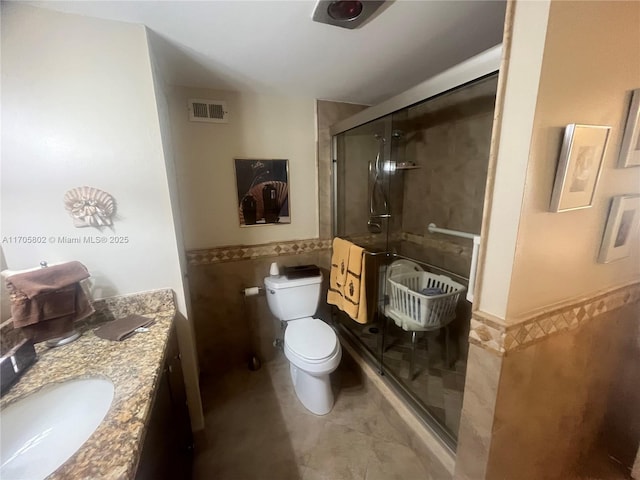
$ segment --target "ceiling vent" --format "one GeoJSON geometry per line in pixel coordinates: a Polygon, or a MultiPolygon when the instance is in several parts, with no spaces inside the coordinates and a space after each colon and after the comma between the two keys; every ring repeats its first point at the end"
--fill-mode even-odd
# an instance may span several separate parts
{"type": "Polygon", "coordinates": [[[226,103],[227,102],[214,100],[196,99],[190,99],[188,104],[189,114],[189,120],[196,122],[221,123],[228,123],[228,113],[226,103]]]}

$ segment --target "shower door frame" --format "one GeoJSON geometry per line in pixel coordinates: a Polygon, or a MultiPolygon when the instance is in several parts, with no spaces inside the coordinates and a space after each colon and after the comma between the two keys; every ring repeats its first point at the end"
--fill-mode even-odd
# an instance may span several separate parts
{"type": "Polygon", "coordinates": [[[332,159],[335,166],[336,159],[336,135],[347,131],[385,116],[407,107],[411,106],[494,73],[498,72],[502,55],[502,44],[499,44],[419,84],[414,87],[379,104],[365,109],[337,123],[330,127],[330,134],[332,138],[332,159]]]}

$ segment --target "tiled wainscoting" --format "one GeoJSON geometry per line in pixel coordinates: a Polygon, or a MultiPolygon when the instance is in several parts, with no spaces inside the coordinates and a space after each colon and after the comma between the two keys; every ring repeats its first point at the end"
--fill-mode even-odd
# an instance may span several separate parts
{"type": "Polygon", "coordinates": [[[300,240],[253,245],[237,245],[187,251],[187,258],[189,266],[205,265],[226,262],[253,259],[283,255],[293,255],[309,253],[330,249],[332,240],[308,239],[306,240],[300,240]]]}
{"type": "Polygon", "coordinates": [[[568,330],[573,330],[607,312],[611,312],[624,306],[638,303],[640,299],[640,282],[630,285],[613,289],[581,300],[575,301],[531,315],[514,325],[505,327],[477,312],[473,314],[470,335],[470,342],[491,350],[502,353],[522,348],[532,343],[540,341],[551,335],[568,330]]]}
{"type": "Polygon", "coordinates": [[[640,377],[639,311],[640,283],[635,283],[533,314],[517,324],[506,327],[474,313],[470,338],[470,348],[456,469],[457,479],[489,478],[551,479],[558,478],[627,478],[638,448],[640,436],[640,391],[637,387],[640,377]]]}

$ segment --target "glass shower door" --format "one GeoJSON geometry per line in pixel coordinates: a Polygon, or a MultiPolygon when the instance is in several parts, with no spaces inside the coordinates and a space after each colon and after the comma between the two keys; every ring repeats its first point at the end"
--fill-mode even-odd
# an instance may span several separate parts
{"type": "Polygon", "coordinates": [[[391,147],[389,140],[391,132],[391,116],[387,116],[345,132],[336,137],[335,189],[336,201],[335,217],[336,235],[349,240],[365,249],[369,254],[365,255],[368,323],[364,325],[357,323],[341,312],[338,315],[338,321],[342,327],[357,337],[368,353],[380,363],[382,351],[382,341],[381,334],[384,329],[383,318],[378,315],[380,301],[383,297],[383,285],[380,281],[379,272],[384,265],[389,247],[389,241],[394,223],[394,207],[390,194],[390,178],[388,167],[390,163],[391,147]]]}

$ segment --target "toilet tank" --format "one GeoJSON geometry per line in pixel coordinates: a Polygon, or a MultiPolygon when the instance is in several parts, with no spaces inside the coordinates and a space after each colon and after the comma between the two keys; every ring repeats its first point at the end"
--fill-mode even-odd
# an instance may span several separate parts
{"type": "Polygon", "coordinates": [[[322,279],[322,275],[317,276],[293,279],[288,279],[284,276],[274,276],[266,277],[264,281],[265,285],[267,301],[271,312],[278,318],[285,321],[312,316],[316,311],[319,303],[322,279]]]}

